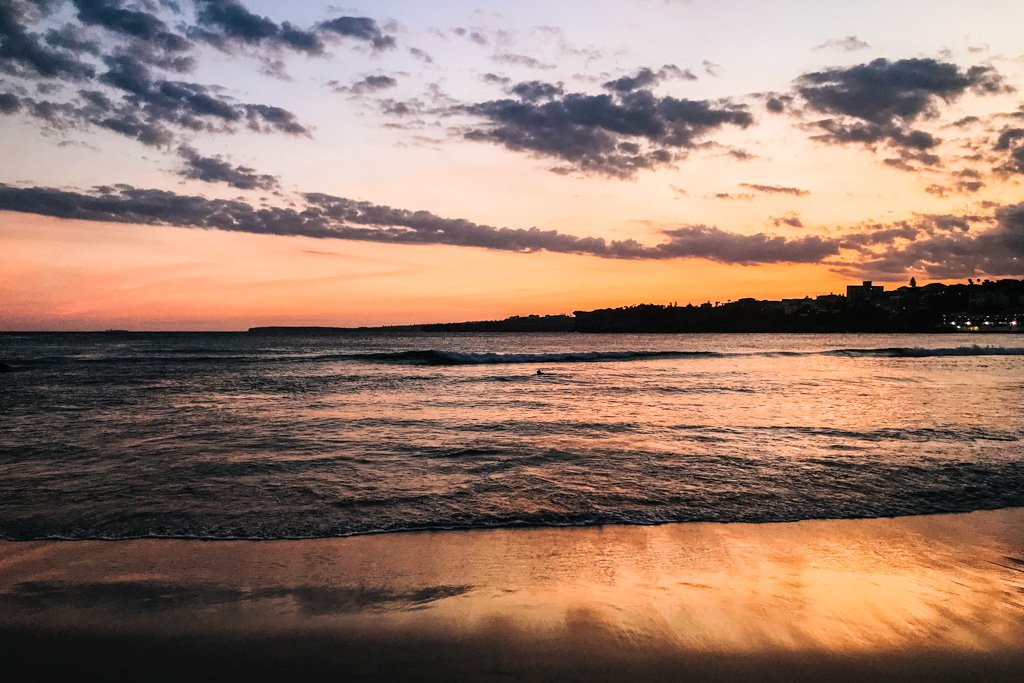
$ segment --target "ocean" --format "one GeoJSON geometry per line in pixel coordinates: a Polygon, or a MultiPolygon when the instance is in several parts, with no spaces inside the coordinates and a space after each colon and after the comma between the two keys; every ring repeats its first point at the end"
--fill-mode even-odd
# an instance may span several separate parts
{"type": "Polygon", "coordinates": [[[115,539],[138,538],[259,539],[315,538],[410,530],[714,521],[769,522],[956,512],[1024,505],[1024,335],[733,335],[431,334],[265,335],[237,333],[22,334],[0,334],[0,360],[13,368],[0,374],[0,537],[8,539],[115,539]]]}

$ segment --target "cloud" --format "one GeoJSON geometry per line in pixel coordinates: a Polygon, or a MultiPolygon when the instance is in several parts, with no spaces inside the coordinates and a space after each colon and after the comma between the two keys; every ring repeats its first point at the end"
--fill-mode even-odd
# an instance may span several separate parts
{"type": "Polygon", "coordinates": [[[533,57],[526,55],[505,52],[495,54],[490,58],[496,63],[519,66],[541,70],[550,70],[557,67],[553,64],[543,62],[533,57]]]}
{"type": "Polygon", "coordinates": [[[907,59],[895,61],[877,59],[869,63],[804,74],[797,79],[794,91],[803,101],[807,111],[829,115],[813,124],[822,132],[815,139],[836,144],[856,144],[873,147],[882,143],[896,150],[905,165],[914,160],[930,166],[940,160],[926,151],[938,146],[940,140],[927,132],[913,127],[918,121],[933,118],[938,115],[940,105],[954,101],[969,91],[984,95],[1007,91],[1001,77],[992,67],[976,66],[963,70],[955,64],[928,59],[907,59]]]}
{"type": "Polygon", "coordinates": [[[522,82],[515,84],[508,89],[509,93],[517,97],[525,102],[536,102],[544,100],[550,100],[562,96],[565,92],[561,83],[554,84],[533,80],[535,81],[522,82]]]}
{"type": "Polygon", "coordinates": [[[24,0],[13,0],[0,3],[0,70],[11,75],[23,77],[40,76],[46,78],[63,78],[73,81],[79,81],[91,78],[96,72],[91,65],[80,60],[77,55],[61,46],[56,48],[46,45],[41,35],[27,31],[26,24],[31,21],[39,20],[52,12],[53,8],[44,3],[35,3],[24,0]]]}
{"type": "Polygon", "coordinates": [[[50,97],[32,98],[12,88],[0,114],[30,116],[42,121],[53,130],[66,131],[93,125],[126,136],[150,146],[169,146],[183,132],[233,133],[241,129],[309,136],[309,131],[291,111],[271,104],[239,102],[217,86],[193,82],[180,75],[193,71],[202,52],[196,43],[210,44],[230,54],[242,49],[264,60],[266,73],[283,73],[282,52],[324,55],[326,44],[345,39],[362,42],[378,50],[394,47],[396,41],[369,17],[344,16],[322,21],[306,28],[255,14],[237,0],[9,0],[0,4],[0,72],[35,84],[37,92],[50,97]]]}
{"type": "Polygon", "coordinates": [[[189,36],[208,43],[224,51],[229,51],[242,47],[259,47],[274,50],[287,50],[314,55],[322,55],[325,50],[325,41],[340,38],[350,38],[368,43],[376,50],[391,49],[397,44],[393,36],[386,35],[374,19],[367,17],[343,16],[321,22],[310,28],[300,28],[286,21],[279,24],[267,17],[254,14],[236,0],[194,0],[196,7],[196,25],[189,30],[189,36]]]}
{"type": "Polygon", "coordinates": [[[748,161],[758,158],[758,156],[745,150],[737,148],[727,149],[726,154],[736,160],[741,162],[748,161]]]}
{"type": "Polygon", "coordinates": [[[188,40],[170,30],[165,22],[153,14],[133,8],[127,8],[118,0],[73,0],[73,4],[77,10],[77,17],[83,24],[102,27],[108,31],[156,45],[167,51],[176,52],[189,50],[192,46],[188,40]]]}
{"type": "Polygon", "coordinates": [[[656,245],[644,245],[634,240],[608,241],[602,238],[569,235],[552,230],[500,228],[478,224],[467,220],[443,218],[426,211],[411,211],[324,194],[312,193],[304,194],[304,206],[297,208],[258,206],[236,199],[214,199],[125,185],[98,187],[87,193],[44,187],[22,187],[0,184],[0,209],[78,220],[214,229],[248,233],[366,241],[401,244],[440,244],[520,252],[544,251],[623,259],[659,259],[700,258],[739,264],[791,262],[816,262],[839,251],[839,241],[814,236],[795,239],[763,234],[744,235],[706,226],[685,226],[665,231],[667,241],[656,245]]]}
{"type": "Polygon", "coordinates": [[[266,190],[276,190],[279,186],[279,180],[276,176],[256,173],[254,169],[248,167],[232,165],[219,156],[207,157],[201,155],[194,149],[188,146],[181,146],[178,151],[184,162],[184,166],[181,172],[182,177],[213,183],[225,183],[238,189],[249,190],[257,189],[266,190]]]}
{"type": "Polygon", "coordinates": [[[993,149],[1002,152],[1007,152],[1005,163],[998,170],[1008,173],[1024,173],[1024,128],[1006,128],[1001,132],[993,149]]]}
{"type": "Polygon", "coordinates": [[[363,94],[375,92],[391,88],[397,86],[398,82],[395,78],[384,75],[369,75],[347,86],[343,86],[336,81],[329,81],[327,85],[334,91],[341,93],[363,94]]]}
{"type": "Polygon", "coordinates": [[[870,44],[853,35],[849,35],[840,39],[830,39],[814,47],[813,50],[837,50],[849,52],[857,51],[869,48],[870,44]]]}
{"type": "Polygon", "coordinates": [[[809,191],[794,187],[744,183],[740,183],[740,186],[763,193],[770,194],[784,194],[796,196],[805,196],[809,194],[809,191]]]}
{"type": "Polygon", "coordinates": [[[99,79],[101,85],[109,87],[113,92],[80,88],[70,100],[61,102],[23,97],[20,103],[26,106],[0,111],[9,114],[21,112],[41,120],[59,131],[85,126],[96,126],[134,139],[148,146],[166,146],[172,142],[175,131],[200,131],[228,133],[244,128],[257,132],[275,132],[293,135],[309,135],[309,130],[300,124],[293,113],[276,106],[236,102],[218,93],[211,87],[191,82],[154,79],[145,66],[125,56],[109,58],[110,67],[99,79]]]}
{"type": "Polygon", "coordinates": [[[737,200],[752,200],[755,195],[748,193],[742,193],[734,194],[726,192],[720,192],[708,196],[708,198],[730,201],[737,200]]]}
{"type": "Polygon", "coordinates": [[[977,192],[985,186],[984,182],[976,180],[958,181],[948,185],[943,185],[935,183],[931,184],[924,188],[924,192],[940,198],[944,198],[953,194],[965,194],[977,192]]]}
{"type": "Polygon", "coordinates": [[[861,245],[850,242],[849,246],[862,248],[862,260],[848,265],[842,272],[854,272],[879,279],[900,279],[910,272],[921,272],[935,279],[972,277],[979,275],[1004,276],[1024,276],[1024,203],[997,208],[991,221],[979,217],[937,216],[925,217],[915,225],[880,229],[882,249],[875,251],[870,250],[865,240],[861,245]],[[971,224],[980,221],[993,224],[987,230],[973,231],[971,224]],[[900,230],[901,234],[894,237],[890,233],[900,230]],[[896,238],[902,239],[903,243],[893,244],[896,238]]]}
{"type": "Polygon", "coordinates": [[[782,95],[770,95],[765,101],[765,108],[772,113],[781,113],[785,111],[787,107],[792,101],[793,97],[782,95]]]}
{"type": "Polygon", "coordinates": [[[359,39],[370,43],[376,50],[386,50],[396,47],[396,41],[394,37],[385,34],[374,19],[367,17],[360,17],[345,16],[322,22],[316,26],[321,33],[328,33],[344,37],[359,39]]]}
{"type": "Polygon", "coordinates": [[[801,228],[805,226],[798,215],[794,213],[790,213],[780,217],[773,217],[771,220],[772,225],[776,227],[780,227],[784,225],[795,228],[801,228]]]}
{"type": "MultiPolygon", "coordinates": [[[[871,226],[832,236],[785,237],[763,233],[746,235],[704,225],[685,225],[664,231],[665,241],[649,246],[631,239],[610,241],[600,238],[565,234],[553,230],[500,228],[460,219],[445,218],[426,211],[412,211],[324,194],[307,193],[299,207],[276,207],[237,200],[214,199],[122,185],[81,192],[43,187],[22,187],[0,184],[0,209],[71,219],[213,229],[250,233],[406,244],[438,244],[521,252],[545,251],[620,259],[707,259],[729,264],[820,263],[845,274],[898,280],[915,271],[937,278],[973,277],[980,274],[1014,276],[1024,275],[1024,203],[997,208],[991,217],[945,215],[920,217],[917,221],[871,226]]],[[[772,220],[776,226],[800,227],[799,217],[792,214],[772,220]]],[[[253,172],[216,159],[233,171],[253,172]]]]}
{"type": "Polygon", "coordinates": [[[21,103],[18,97],[10,93],[0,93],[0,114],[10,114],[18,112],[21,107],[21,103]]]}
{"type": "Polygon", "coordinates": [[[428,64],[433,64],[434,60],[432,56],[424,50],[414,47],[410,47],[408,50],[409,54],[415,58],[428,64]]]}
{"type": "Polygon", "coordinates": [[[480,77],[483,82],[490,84],[494,84],[506,86],[510,83],[512,79],[508,77],[490,72],[486,72],[480,77]]]}
{"type": "Polygon", "coordinates": [[[665,231],[670,239],[668,243],[659,247],[672,258],[695,257],[713,260],[725,263],[749,265],[763,263],[815,263],[838,254],[839,248],[835,240],[816,236],[810,236],[792,239],[760,233],[753,235],[745,235],[729,232],[713,227],[698,225],[665,231]]]}
{"type": "Polygon", "coordinates": [[[278,50],[287,49],[314,55],[323,54],[324,44],[317,32],[298,28],[287,22],[279,25],[269,18],[252,13],[240,3],[234,0],[195,0],[197,25],[188,32],[193,38],[206,42],[224,51],[229,51],[242,46],[259,46],[278,50]]]}
{"type": "Polygon", "coordinates": [[[489,122],[487,126],[474,126],[464,134],[467,139],[492,142],[513,150],[556,159],[568,163],[566,170],[624,178],[633,176],[637,171],[669,164],[704,142],[709,134],[724,126],[748,127],[754,120],[743,106],[726,101],[701,101],[654,96],[648,89],[604,94],[565,93],[561,86],[534,81],[511,88],[515,98],[464,105],[461,111],[489,122]]]}
{"type": "Polygon", "coordinates": [[[706,59],[702,61],[702,66],[706,74],[712,77],[717,77],[721,75],[722,67],[718,64],[706,59]]]}
{"type": "Polygon", "coordinates": [[[489,43],[488,39],[480,29],[475,29],[460,27],[452,28],[452,33],[460,37],[463,37],[479,45],[486,45],[489,43]]]}
{"type": "Polygon", "coordinates": [[[625,76],[603,83],[603,88],[619,93],[626,93],[655,85],[669,78],[677,78],[687,80],[697,80],[696,76],[689,70],[684,70],[675,65],[668,64],[661,67],[657,72],[645,67],[640,69],[634,74],[630,76],[625,76]]]}

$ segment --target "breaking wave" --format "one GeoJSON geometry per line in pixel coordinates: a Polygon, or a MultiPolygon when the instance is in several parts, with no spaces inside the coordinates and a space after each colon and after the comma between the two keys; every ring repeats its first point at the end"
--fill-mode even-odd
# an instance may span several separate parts
{"type": "Polygon", "coordinates": [[[815,356],[916,358],[970,356],[1024,356],[1024,347],[998,347],[966,346],[947,348],[898,347],[867,349],[854,348],[804,352],[771,352],[729,353],[710,351],[653,351],[639,350],[539,353],[477,353],[435,350],[420,350],[384,353],[354,354],[335,355],[318,359],[357,360],[374,362],[431,365],[473,365],[613,362],[688,358],[708,358],[785,355],[790,356],[815,356]]]}

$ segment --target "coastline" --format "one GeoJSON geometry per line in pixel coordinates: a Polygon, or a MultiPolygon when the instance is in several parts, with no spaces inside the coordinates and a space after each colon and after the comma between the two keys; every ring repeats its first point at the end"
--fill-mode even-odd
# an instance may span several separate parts
{"type": "Polygon", "coordinates": [[[8,646],[8,680],[54,680],[70,676],[111,679],[210,680],[227,676],[263,680],[339,677],[345,680],[733,680],[756,676],[759,680],[1017,680],[1024,669],[1024,507],[961,514],[769,524],[714,523],[400,533],[300,541],[205,541],[167,540],[0,542],[0,636],[8,646]]]}

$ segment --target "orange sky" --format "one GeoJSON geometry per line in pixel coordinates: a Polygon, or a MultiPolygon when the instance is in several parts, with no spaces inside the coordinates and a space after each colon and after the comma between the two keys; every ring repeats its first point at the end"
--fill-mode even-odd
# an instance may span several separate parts
{"type": "Polygon", "coordinates": [[[735,299],[755,291],[774,298],[842,290],[845,280],[821,266],[782,265],[738,267],[704,261],[624,261],[550,253],[520,254],[473,248],[454,249],[443,246],[399,246],[293,237],[261,236],[206,230],[104,224],[7,213],[0,215],[0,233],[8,266],[0,274],[0,296],[6,303],[0,325],[8,329],[179,329],[232,330],[261,325],[366,325],[501,318],[512,315],[561,313],[642,302],[698,302],[735,299]]]}

